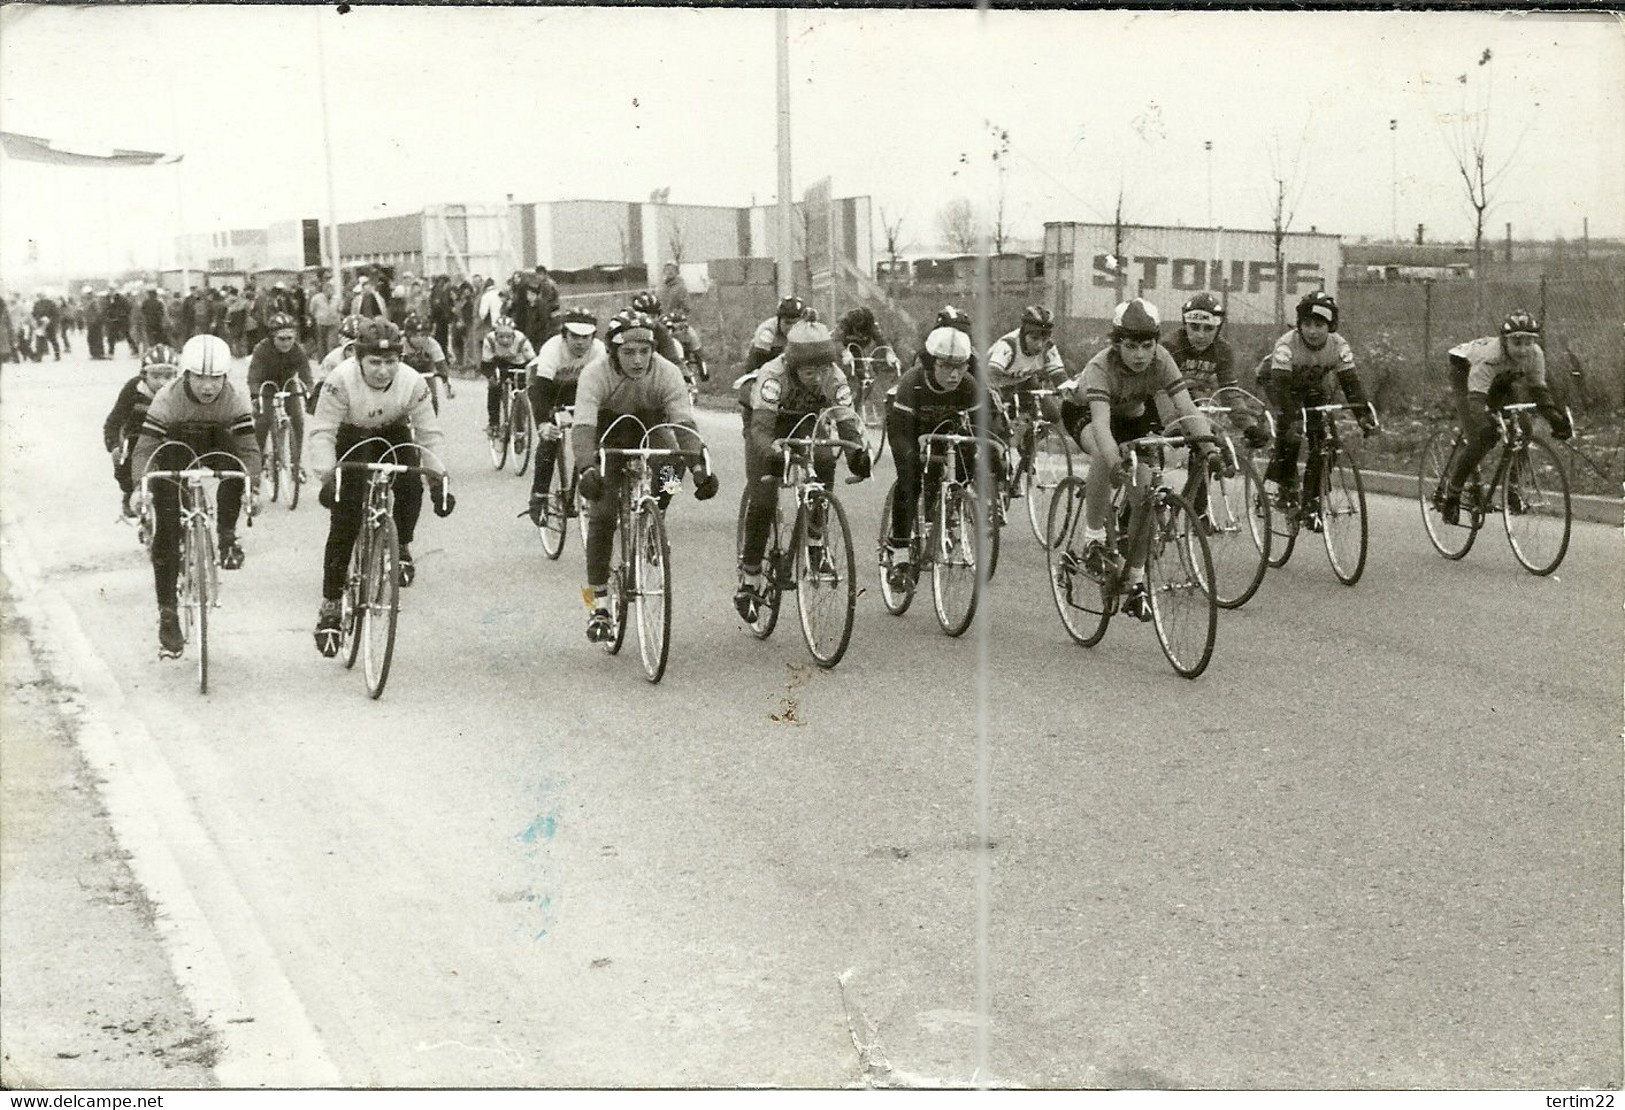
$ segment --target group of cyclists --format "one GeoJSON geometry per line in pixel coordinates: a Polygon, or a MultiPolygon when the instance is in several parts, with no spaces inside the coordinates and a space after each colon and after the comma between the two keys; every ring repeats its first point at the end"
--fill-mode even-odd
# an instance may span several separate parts
{"type": "MultiPolygon", "coordinates": [[[[175,604],[179,510],[177,491],[139,480],[148,469],[182,468],[210,452],[238,461],[248,481],[220,483],[217,513],[220,567],[237,570],[245,558],[235,533],[242,510],[257,511],[272,397],[283,393],[292,428],[293,468],[319,485],[318,501],[331,512],[314,640],[323,656],[339,651],[341,595],[362,512],[362,483],[337,486],[338,460],[401,462],[426,471],[394,478],[401,585],[417,574],[410,550],[427,481],[437,515],[449,516],[455,506],[440,459],[439,394],[453,395],[444,352],[415,313],[398,326],[381,317],[350,317],[314,373],[291,316],[276,315],[250,357],[246,396],[227,380],[232,351],[215,335],[195,335],[178,351],[161,343],[143,354],[139,373],[123,386],[103,428],[126,515],[152,514],[151,548],[162,657],[174,657],[185,647],[175,604]]],[[[913,508],[941,475],[920,465],[919,436],[946,429],[980,433],[996,455],[1009,443],[1022,458],[1034,445],[1023,407],[1062,427],[1093,464],[1085,477],[1084,570],[1101,574],[1111,491],[1129,477],[1119,446],[1176,421],[1190,436],[1203,466],[1233,476],[1234,459],[1192,399],[1237,386],[1234,351],[1222,335],[1225,311],[1220,299],[1204,291],[1183,302],[1178,330],[1166,338],[1156,306],[1137,296],[1115,307],[1108,344],[1073,374],[1056,346],[1052,311],[1036,304],[979,359],[967,314],[950,306],[940,312],[911,364],[888,393],[884,422],[898,484],[883,557],[889,582],[907,576],[913,508]]],[[[708,374],[699,338],[681,312],[662,314],[656,295],[642,292],[603,326],[586,308],[570,307],[539,350],[504,316],[484,339],[479,361],[487,382],[488,434],[495,435],[503,392],[521,385],[540,436],[527,514],[540,526],[560,449],[571,451],[579,494],[585,501],[587,639],[600,643],[614,634],[607,600],[617,500],[626,470],[599,448],[647,445],[700,451],[693,390],[708,374]],[[568,441],[558,418],[573,408],[568,441]]],[[[831,327],[793,295],[755,330],[735,389],[745,445],[742,543],[733,605],[748,624],[768,598],[763,559],[780,489],[776,443],[814,418],[834,432],[810,461],[817,479],[828,487],[842,453],[854,481],[869,478],[874,459],[864,445],[854,392],[873,383],[873,361],[853,354],[890,350],[871,310],[856,307],[831,327]]],[[[1321,527],[1312,449],[1301,487],[1290,481],[1315,406],[1340,390],[1367,436],[1378,428],[1331,294],[1314,291],[1297,302],[1294,327],[1279,338],[1259,367],[1258,381],[1274,414],[1276,432],[1265,478],[1283,490],[1281,507],[1312,531],[1321,527]]],[[[1455,524],[1467,479],[1496,438],[1492,412],[1515,396],[1532,397],[1558,440],[1572,431],[1547,387],[1538,321],[1521,309],[1506,316],[1499,333],[1451,349],[1452,382],[1467,445],[1450,470],[1438,509],[1455,524]]],[[[1248,449],[1272,445],[1262,413],[1240,410],[1231,422],[1248,449]]],[[[1142,572],[1129,568],[1126,614],[1151,620],[1142,572]]],[[[822,553],[820,521],[809,521],[808,560],[814,574],[836,574],[822,553]]],[[[698,460],[689,469],[697,500],[715,497],[720,479],[698,460]]],[[[1023,471],[999,456],[989,470],[995,484],[1023,471]]],[[[683,476],[675,467],[659,483],[663,510],[683,476]]],[[[963,472],[974,472],[974,445],[967,444],[963,472]]]]}

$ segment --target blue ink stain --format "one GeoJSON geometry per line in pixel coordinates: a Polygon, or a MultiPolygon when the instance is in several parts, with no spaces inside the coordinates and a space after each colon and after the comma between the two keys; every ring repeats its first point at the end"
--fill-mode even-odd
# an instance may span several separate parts
{"type": "Polygon", "coordinates": [[[536,842],[538,835],[547,840],[551,840],[556,832],[557,819],[552,815],[548,814],[538,816],[524,832],[519,837],[524,843],[531,844],[536,842]]]}

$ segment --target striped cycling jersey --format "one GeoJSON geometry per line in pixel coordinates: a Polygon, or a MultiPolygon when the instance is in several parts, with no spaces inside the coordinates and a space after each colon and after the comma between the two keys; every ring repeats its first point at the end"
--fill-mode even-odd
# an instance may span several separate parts
{"type": "Polygon", "coordinates": [[[1233,348],[1224,339],[1215,337],[1207,348],[1198,351],[1183,327],[1162,345],[1167,349],[1191,390],[1204,397],[1211,397],[1218,389],[1237,386],[1233,348]]]}
{"type": "Polygon", "coordinates": [[[545,342],[538,353],[527,365],[527,386],[540,379],[552,380],[560,385],[578,381],[585,366],[597,358],[605,356],[607,350],[602,340],[593,337],[586,353],[578,359],[571,355],[565,338],[561,335],[554,335],[545,342]]]}
{"type": "Polygon", "coordinates": [[[485,336],[482,343],[481,365],[494,365],[502,369],[522,370],[536,355],[530,340],[521,333],[513,332],[505,341],[494,331],[485,336]]]}
{"type": "Polygon", "coordinates": [[[182,442],[199,454],[211,451],[223,451],[236,456],[257,488],[259,478],[260,454],[255,437],[252,412],[246,395],[228,380],[213,401],[205,404],[192,393],[186,375],[182,374],[157,392],[148,407],[137,438],[131,473],[138,476],[145,471],[153,454],[162,443],[172,440],[182,442]]]}
{"type": "Polygon", "coordinates": [[[1298,391],[1324,389],[1329,386],[1328,378],[1334,373],[1339,375],[1356,370],[1353,350],[1343,336],[1335,332],[1329,334],[1326,343],[1318,350],[1310,349],[1303,341],[1298,331],[1294,329],[1280,336],[1274,345],[1269,360],[1268,374],[1275,381],[1298,391]]]}
{"type": "Polygon", "coordinates": [[[606,351],[588,362],[580,373],[575,400],[572,448],[578,471],[594,466],[600,424],[620,415],[632,414],[645,422],[668,422],[696,428],[695,415],[682,374],[677,365],[657,353],[651,353],[650,365],[642,375],[633,377],[624,374],[617,368],[611,355],[606,351]]]}
{"type": "Polygon", "coordinates": [[[1065,376],[1064,364],[1058,349],[1053,342],[1046,341],[1044,347],[1035,355],[1026,354],[1021,348],[1019,328],[995,340],[988,353],[988,374],[990,385],[1001,392],[1025,384],[1036,384],[1040,381],[1050,386],[1058,386],[1065,376]]]}
{"type": "Polygon", "coordinates": [[[1138,417],[1146,412],[1146,403],[1160,393],[1172,400],[1180,392],[1188,392],[1187,384],[1169,352],[1159,345],[1154,350],[1153,362],[1145,370],[1135,373],[1126,368],[1115,346],[1106,348],[1092,357],[1074,384],[1085,405],[1098,401],[1107,403],[1113,417],[1138,417]]]}

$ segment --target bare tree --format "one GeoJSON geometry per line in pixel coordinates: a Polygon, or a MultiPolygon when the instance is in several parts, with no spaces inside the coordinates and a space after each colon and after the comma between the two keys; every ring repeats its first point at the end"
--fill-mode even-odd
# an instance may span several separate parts
{"type": "Polygon", "coordinates": [[[885,249],[891,272],[895,273],[899,264],[901,251],[906,247],[901,235],[904,217],[901,213],[894,218],[889,217],[883,205],[880,212],[885,245],[885,249]]]}
{"type": "Polygon", "coordinates": [[[1298,146],[1289,164],[1283,165],[1278,135],[1272,139],[1269,150],[1272,189],[1271,200],[1271,231],[1274,254],[1275,289],[1274,306],[1275,328],[1285,327],[1285,276],[1284,239],[1294,220],[1296,208],[1302,196],[1303,183],[1300,179],[1299,168],[1309,125],[1307,121],[1298,146]]]}
{"type": "Polygon", "coordinates": [[[992,157],[996,168],[997,184],[994,217],[990,231],[994,255],[1003,255],[1006,241],[1011,237],[1006,215],[1008,158],[1010,153],[1010,139],[1008,130],[989,123],[989,131],[995,145],[992,157]]]}
{"type": "MultiPolygon", "coordinates": [[[[1509,155],[1492,169],[1489,154],[1489,135],[1491,119],[1490,94],[1493,82],[1486,72],[1481,107],[1469,112],[1465,108],[1452,119],[1453,126],[1445,132],[1446,142],[1463,181],[1474,222],[1475,310],[1481,315],[1484,309],[1485,271],[1484,229],[1489,211],[1494,207],[1495,192],[1514,162],[1528,127],[1520,135],[1509,155]]],[[[1491,51],[1485,48],[1476,63],[1479,68],[1486,68],[1492,59],[1491,51]]],[[[1468,84],[1468,74],[1461,74],[1457,80],[1464,86],[1468,84]]]]}
{"type": "Polygon", "coordinates": [[[949,202],[937,215],[938,229],[946,246],[958,254],[971,254],[976,248],[978,236],[977,217],[971,202],[961,196],[949,202]]]}
{"type": "Polygon", "coordinates": [[[675,221],[670,224],[668,235],[668,245],[674,262],[680,264],[684,261],[686,245],[682,229],[675,221]]]}

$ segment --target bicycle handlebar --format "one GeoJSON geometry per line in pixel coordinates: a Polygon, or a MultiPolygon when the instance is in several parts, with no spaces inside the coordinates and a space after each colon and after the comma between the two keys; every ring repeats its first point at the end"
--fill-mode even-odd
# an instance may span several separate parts
{"type": "Polygon", "coordinates": [[[1369,413],[1374,424],[1380,428],[1380,422],[1373,404],[1368,401],[1362,404],[1348,403],[1333,403],[1311,406],[1300,406],[1300,415],[1305,415],[1310,412],[1333,412],[1348,411],[1353,412],[1363,410],[1369,413]]]}
{"type": "Polygon", "coordinates": [[[787,437],[773,440],[771,449],[776,453],[797,449],[815,449],[819,447],[837,447],[853,451],[865,449],[862,444],[838,438],[812,437],[808,438],[798,437],[787,437]]]}

